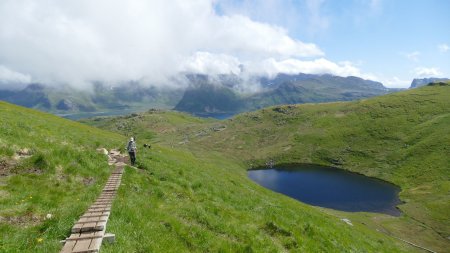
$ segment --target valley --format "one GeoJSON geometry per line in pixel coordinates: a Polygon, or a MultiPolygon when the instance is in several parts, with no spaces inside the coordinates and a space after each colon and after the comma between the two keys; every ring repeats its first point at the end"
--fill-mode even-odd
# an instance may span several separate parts
{"type": "MultiPolygon", "coordinates": [[[[141,141],[149,141],[172,148],[185,150],[200,158],[208,157],[212,154],[219,154],[241,164],[243,170],[264,166],[269,159],[278,164],[306,163],[332,166],[378,178],[397,184],[401,187],[400,198],[404,203],[398,206],[404,214],[399,218],[392,219],[386,216],[361,213],[345,214],[373,229],[411,241],[415,241],[427,247],[444,249],[448,247],[449,226],[448,219],[449,155],[448,145],[449,103],[448,99],[450,90],[447,83],[435,85],[360,101],[318,104],[292,105],[270,107],[259,111],[241,114],[228,120],[222,121],[195,119],[181,113],[157,111],[140,114],[133,117],[101,118],[85,123],[124,134],[136,135],[141,141]]],[[[342,216],[341,212],[326,210],[330,214],[342,216]]]]}

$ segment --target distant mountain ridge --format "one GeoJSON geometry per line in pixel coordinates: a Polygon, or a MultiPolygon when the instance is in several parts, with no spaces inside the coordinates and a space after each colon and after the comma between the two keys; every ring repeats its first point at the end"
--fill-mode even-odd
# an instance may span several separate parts
{"type": "Polygon", "coordinates": [[[426,78],[418,79],[420,78],[413,79],[412,84],[411,82],[410,88],[415,88],[427,85],[427,84],[435,82],[443,82],[450,81],[450,79],[448,78],[439,78],[429,77],[431,78],[426,78]]]}
{"type": "Polygon", "coordinates": [[[185,84],[177,87],[188,87],[181,88],[145,86],[132,81],[113,86],[94,81],[92,91],[83,91],[64,86],[60,87],[51,87],[41,84],[33,83],[20,90],[0,90],[0,99],[12,103],[27,107],[58,114],[67,115],[81,113],[112,112],[145,110],[151,108],[173,109],[196,114],[213,113],[222,113],[233,114],[246,111],[250,111],[273,105],[341,101],[346,101],[382,95],[394,91],[384,87],[381,83],[353,76],[343,77],[326,74],[320,75],[299,73],[295,75],[279,74],[273,78],[261,77],[255,77],[244,79],[238,75],[226,74],[213,76],[197,74],[187,74],[183,76],[185,84]]]}
{"type": "Polygon", "coordinates": [[[302,74],[292,75],[280,74],[271,79],[267,78],[261,78],[258,80],[263,88],[260,91],[251,93],[239,93],[231,87],[229,83],[221,83],[221,79],[209,79],[202,75],[200,85],[198,82],[187,90],[179,103],[175,106],[175,110],[193,113],[206,113],[210,112],[225,113],[234,113],[254,110],[273,105],[339,101],[347,101],[381,95],[389,93],[389,89],[383,86],[381,83],[352,76],[347,77],[343,77],[326,74],[324,75],[302,74]]]}
{"type": "Polygon", "coordinates": [[[51,87],[37,83],[32,83],[20,90],[0,90],[0,100],[26,107],[54,113],[65,113],[88,112],[129,109],[135,107],[147,107],[151,106],[165,108],[172,108],[181,97],[184,90],[174,89],[167,89],[152,87],[145,87],[133,82],[129,82],[118,86],[109,86],[99,83],[93,83],[93,91],[87,91],[79,90],[64,86],[62,87],[51,87]]]}

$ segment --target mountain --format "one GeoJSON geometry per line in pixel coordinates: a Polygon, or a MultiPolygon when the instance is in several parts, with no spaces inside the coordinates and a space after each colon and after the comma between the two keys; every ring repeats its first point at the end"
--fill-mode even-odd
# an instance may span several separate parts
{"type": "Polygon", "coordinates": [[[184,95],[175,107],[175,110],[193,112],[204,112],[208,113],[225,112],[233,112],[237,111],[242,107],[242,103],[241,99],[235,91],[229,86],[233,86],[233,82],[228,82],[226,81],[218,83],[210,82],[209,77],[204,76],[189,77],[191,85],[184,93],[184,95]]]}
{"type": "MultiPolygon", "coordinates": [[[[214,152],[195,153],[180,146],[152,143],[152,149],[142,149],[142,144],[153,139],[151,131],[175,132],[177,128],[198,124],[209,124],[212,120],[195,118],[181,113],[165,114],[159,111],[153,111],[146,114],[136,114],[114,118],[110,126],[126,131],[146,121],[150,115],[159,128],[148,128],[150,122],[137,137],[139,145],[138,168],[126,167],[116,198],[112,206],[107,231],[115,234],[117,239],[113,245],[104,244],[101,251],[110,252],[280,252],[286,251],[297,252],[412,252],[412,248],[385,235],[371,230],[359,224],[349,226],[336,216],[262,188],[246,177],[246,166],[242,162],[214,152]]],[[[102,147],[123,149],[128,137],[84,125],[52,115],[6,103],[0,101],[0,196],[0,252],[59,252],[61,248],[60,240],[67,238],[74,223],[98,197],[111,172],[105,156],[95,151],[102,147]]]]}
{"type": "Polygon", "coordinates": [[[157,88],[152,86],[146,88],[135,82],[130,82],[115,86],[109,86],[98,82],[93,84],[93,89],[89,91],[74,89],[68,86],[52,87],[36,83],[30,84],[24,88],[19,90],[0,90],[0,99],[8,102],[27,107],[58,114],[66,114],[84,112],[90,112],[135,109],[133,110],[147,109],[152,107],[165,108],[172,108],[181,97],[184,90],[176,89],[157,88]]]}
{"type": "MultiPolygon", "coordinates": [[[[330,75],[317,75],[305,74],[291,75],[279,74],[274,79],[261,78],[257,81],[261,83],[262,88],[257,92],[251,92],[241,93],[237,92],[235,88],[230,87],[230,82],[222,83],[221,80],[214,79],[210,80],[205,76],[202,80],[201,85],[192,85],[185,93],[179,103],[175,106],[175,110],[193,113],[215,112],[230,113],[249,111],[269,106],[281,104],[289,104],[336,101],[345,101],[359,99],[386,94],[390,91],[380,83],[351,76],[349,77],[342,77],[330,75]]],[[[238,82],[243,80],[234,80],[238,82]]]]}
{"type": "Polygon", "coordinates": [[[342,77],[330,75],[320,75],[304,74],[292,75],[280,74],[273,78],[252,77],[248,81],[234,74],[213,76],[194,74],[185,74],[182,78],[186,88],[181,85],[164,87],[144,86],[137,82],[131,81],[112,86],[98,82],[93,82],[91,90],[80,90],[65,86],[52,87],[47,85],[33,83],[20,90],[0,90],[0,99],[15,104],[73,118],[86,117],[100,113],[123,114],[129,112],[146,110],[152,108],[164,109],[173,108],[177,110],[196,114],[209,113],[221,113],[234,114],[239,112],[250,111],[268,106],[280,104],[291,104],[317,102],[346,101],[386,94],[391,91],[380,83],[355,77],[342,77]],[[249,88],[260,85],[260,89],[249,89],[249,88]]]}
{"type": "Polygon", "coordinates": [[[427,84],[435,82],[441,82],[450,81],[450,79],[446,78],[437,78],[431,77],[431,78],[413,79],[412,84],[411,82],[410,88],[415,88],[427,85],[427,84]]]}
{"type": "MultiPolygon", "coordinates": [[[[153,111],[125,117],[99,118],[83,122],[120,133],[134,133],[141,142],[157,143],[171,150],[188,150],[196,160],[209,157],[213,163],[208,171],[204,171],[197,165],[187,165],[199,174],[203,173],[216,185],[223,184],[222,178],[228,181],[225,199],[240,198],[246,204],[241,207],[251,212],[255,221],[264,210],[247,203],[247,190],[237,190],[234,186],[252,187],[252,185],[229,177],[228,171],[246,178],[246,169],[264,166],[267,161],[272,160],[277,164],[317,164],[336,167],[388,181],[401,187],[400,197],[403,203],[398,206],[403,214],[398,218],[372,213],[345,213],[319,208],[318,212],[352,220],[355,229],[364,228],[376,234],[388,234],[439,252],[446,252],[449,247],[450,225],[449,221],[450,199],[448,192],[450,177],[450,155],[448,145],[450,138],[450,82],[442,83],[357,101],[319,104],[280,105],[240,114],[228,120],[196,119],[178,112],[153,111]],[[236,161],[242,171],[232,169],[228,161],[236,161]],[[216,170],[223,174],[220,179],[209,175],[216,170]]],[[[280,205],[270,200],[273,210],[276,227],[293,234],[297,231],[296,216],[306,210],[299,208],[286,215],[286,204],[280,205]]],[[[226,207],[219,204],[226,202],[219,196],[223,192],[217,191],[211,198],[219,217],[228,219],[227,210],[234,213],[234,205],[226,207]]],[[[214,220],[214,215],[199,208],[200,223],[212,229],[225,229],[214,220]]],[[[340,246],[333,248],[312,248],[299,250],[294,246],[287,251],[313,252],[322,251],[345,252],[349,250],[340,246]]],[[[186,170],[177,173],[161,166],[164,177],[172,177],[175,182],[186,175],[186,170]]],[[[263,193],[251,188],[253,199],[259,203],[260,197],[271,195],[270,190],[263,193]]],[[[188,193],[180,193],[179,201],[189,202],[191,198],[197,200],[188,193]]],[[[134,199],[119,205],[125,209],[142,195],[137,193],[134,199]]],[[[315,229],[318,225],[304,216],[300,224],[310,223],[315,229]]],[[[380,248],[366,250],[370,252],[390,252],[380,248]]],[[[120,218],[125,225],[128,216],[124,213],[120,218]]],[[[157,150],[148,152],[150,157],[159,154],[157,150]]],[[[202,181],[201,189],[212,187],[202,181]]],[[[274,193],[279,201],[287,198],[274,193]]],[[[309,240],[311,235],[303,234],[302,238],[309,240]]],[[[363,251],[358,244],[353,251],[363,251]]],[[[314,238],[323,241],[323,234],[314,238]]],[[[328,226],[324,224],[320,227],[328,231],[328,226]]],[[[334,241],[338,244],[342,243],[341,238],[334,241]]],[[[253,223],[246,220],[241,224],[253,223]]],[[[306,242],[297,244],[300,248],[306,242]]],[[[411,252],[418,250],[410,247],[411,252]]],[[[322,241],[318,244],[327,245],[322,241]]]]}

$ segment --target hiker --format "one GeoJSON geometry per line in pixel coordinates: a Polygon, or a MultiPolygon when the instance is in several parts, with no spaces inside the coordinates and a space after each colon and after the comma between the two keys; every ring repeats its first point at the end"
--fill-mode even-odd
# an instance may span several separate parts
{"type": "Polygon", "coordinates": [[[137,147],[135,141],[133,137],[131,137],[129,142],[128,143],[127,148],[126,148],[129,154],[130,159],[131,161],[131,165],[134,166],[135,164],[136,159],[136,155],[137,147]]]}

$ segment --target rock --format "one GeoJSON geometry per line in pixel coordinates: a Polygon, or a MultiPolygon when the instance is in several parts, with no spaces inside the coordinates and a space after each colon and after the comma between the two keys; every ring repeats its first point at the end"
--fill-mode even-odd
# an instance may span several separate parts
{"type": "Polygon", "coordinates": [[[343,221],[348,224],[348,225],[353,226],[352,222],[348,219],[346,218],[342,218],[344,219],[340,219],[343,221]]]}
{"type": "Polygon", "coordinates": [[[97,151],[102,154],[107,155],[108,155],[108,151],[104,148],[98,148],[97,151]]]}
{"type": "Polygon", "coordinates": [[[446,78],[439,78],[429,77],[431,78],[415,79],[413,80],[410,86],[410,88],[415,88],[427,85],[427,84],[435,82],[443,82],[450,81],[450,79],[446,78]]]}
{"type": "Polygon", "coordinates": [[[61,100],[60,100],[56,106],[56,107],[58,110],[71,111],[78,110],[78,105],[69,99],[63,99],[61,100]]]}
{"type": "Polygon", "coordinates": [[[21,149],[16,153],[20,156],[29,156],[31,155],[31,151],[27,148],[22,148],[24,149],[21,149]]]}
{"type": "Polygon", "coordinates": [[[111,150],[109,153],[110,155],[115,156],[119,155],[121,153],[117,150],[111,150]]]}

